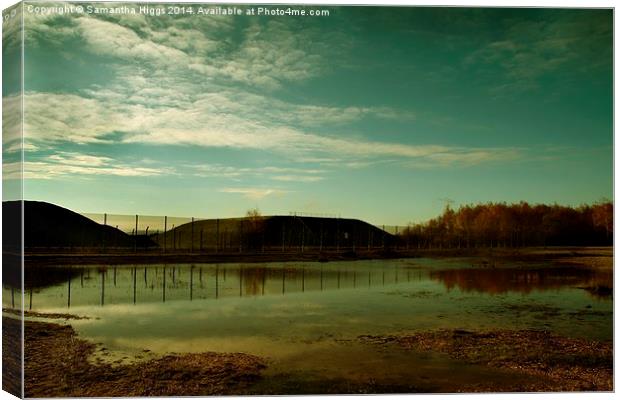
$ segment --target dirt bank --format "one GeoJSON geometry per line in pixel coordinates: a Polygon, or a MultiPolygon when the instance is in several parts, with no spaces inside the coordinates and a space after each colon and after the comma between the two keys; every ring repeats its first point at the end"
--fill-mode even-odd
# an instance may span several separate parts
{"type": "MultiPolygon", "coordinates": [[[[259,357],[240,353],[222,353],[174,354],[151,360],[124,365],[106,364],[94,364],[88,360],[95,350],[94,344],[78,338],[72,327],[50,323],[25,321],[25,397],[67,397],[162,396],[231,395],[241,393],[251,384],[260,378],[260,372],[266,366],[259,357]]],[[[9,317],[3,317],[4,329],[18,329],[19,321],[9,317]]],[[[8,338],[5,334],[8,340],[19,340],[19,336],[8,338]]],[[[20,346],[18,342],[9,345],[20,346]]]]}
{"type": "Polygon", "coordinates": [[[439,330],[403,336],[364,336],[359,339],[377,344],[396,343],[407,349],[439,352],[469,363],[505,370],[519,371],[540,378],[526,387],[521,386],[515,387],[510,386],[494,387],[482,382],[476,385],[463,388],[463,392],[512,391],[613,391],[613,347],[611,342],[599,342],[558,336],[546,331],[526,330],[503,330],[480,332],[475,332],[460,330],[439,330]]]}

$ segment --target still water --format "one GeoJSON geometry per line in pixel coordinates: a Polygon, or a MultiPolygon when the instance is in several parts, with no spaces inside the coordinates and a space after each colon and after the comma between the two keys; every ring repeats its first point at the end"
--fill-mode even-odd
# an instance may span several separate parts
{"type": "MultiPolygon", "coordinates": [[[[27,273],[24,307],[33,311],[74,314],[90,318],[69,321],[80,336],[100,344],[99,358],[129,360],[174,352],[243,352],[266,357],[271,363],[270,374],[301,370],[305,376],[322,373],[360,379],[379,370],[394,380],[411,379],[411,370],[415,369],[417,377],[431,376],[458,384],[459,376],[453,363],[439,356],[420,354],[415,357],[384,349],[380,352],[355,340],[361,335],[384,335],[443,328],[476,330],[493,329],[546,329],[565,336],[612,340],[612,299],[585,289],[597,285],[612,285],[612,272],[546,264],[533,264],[498,267],[476,265],[470,260],[403,259],[320,263],[306,262],[251,264],[224,264],[105,266],[57,266],[27,273]]],[[[465,380],[483,376],[489,371],[469,367],[460,369],[465,380]]],[[[19,295],[11,296],[11,288],[3,287],[3,301],[5,308],[21,300],[19,295]]]]}

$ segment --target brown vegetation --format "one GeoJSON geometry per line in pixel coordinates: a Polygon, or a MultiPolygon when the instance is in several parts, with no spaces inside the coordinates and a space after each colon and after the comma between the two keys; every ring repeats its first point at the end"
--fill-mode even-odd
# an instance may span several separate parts
{"type": "Polygon", "coordinates": [[[22,393],[21,380],[22,376],[21,372],[22,358],[21,350],[22,334],[21,325],[19,320],[13,318],[3,317],[2,334],[2,389],[18,397],[22,397],[22,393]]]}
{"type": "MultiPolygon", "coordinates": [[[[220,353],[174,354],[151,360],[124,365],[103,363],[95,364],[88,360],[95,351],[95,345],[77,337],[73,329],[69,326],[41,322],[25,321],[25,397],[78,397],[151,396],[204,396],[242,393],[252,383],[260,377],[260,372],[265,366],[262,360],[255,356],[239,353],[220,353]]],[[[3,316],[3,324],[5,328],[19,328],[20,321],[3,316]]],[[[15,340],[20,338],[3,335],[3,340],[15,340]]],[[[19,346],[18,339],[12,346],[19,346]]]]}
{"type": "Polygon", "coordinates": [[[401,237],[410,247],[427,248],[515,247],[536,246],[565,246],[569,245],[590,246],[611,245],[613,240],[613,203],[605,201],[589,205],[583,205],[576,208],[558,205],[530,204],[524,201],[517,204],[495,203],[462,206],[456,211],[448,206],[442,215],[422,224],[412,224],[401,233],[401,237]]]}
{"type": "Polygon", "coordinates": [[[364,336],[359,339],[379,344],[394,342],[406,348],[427,351],[435,351],[446,354],[453,358],[475,364],[484,365],[495,368],[525,373],[539,378],[529,387],[490,387],[482,383],[473,387],[463,388],[463,391],[607,391],[613,390],[613,347],[611,342],[599,342],[558,336],[547,331],[529,330],[501,330],[486,332],[473,332],[461,330],[439,330],[404,336],[364,336]]]}

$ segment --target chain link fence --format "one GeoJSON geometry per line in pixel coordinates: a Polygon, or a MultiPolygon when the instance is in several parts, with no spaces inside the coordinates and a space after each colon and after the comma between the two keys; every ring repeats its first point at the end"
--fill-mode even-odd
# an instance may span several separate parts
{"type": "Polygon", "coordinates": [[[134,252],[191,253],[312,252],[337,252],[378,251],[399,246],[399,232],[403,231],[404,227],[387,225],[372,225],[357,219],[342,218],[338,216],[301,213],[296,212],[286,216],[251,216],[243,218],[208,219],[193,217],[109,214],[105,213],[83,213],[79,219],[63,220],[56,226],[46,226],[33,242],[27,243],[26,248],[29,252],[63,251],[93,253],[134,252]]]}

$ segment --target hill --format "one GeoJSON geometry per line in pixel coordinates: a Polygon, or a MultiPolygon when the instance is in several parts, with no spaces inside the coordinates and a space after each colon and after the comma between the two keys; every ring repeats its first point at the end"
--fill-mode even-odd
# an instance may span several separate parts
{"type": "MultiPolygon", "coordinates": [[[[91,247],[99,248],[108,247],[134,248],[134,238],[127,234],[113,227],[99,224],[77,213],[50,203],[35,201],[24,201],[24,239],[26,248],[58,248],[91,247]]],[[[12,249],[19,248],[19,241],[20,233],[14,229],[20,225],[21,213],[20,201],[8,201],[3,203],[3,232],[5,249],[12,249]]],[[[144,242],[137,244],[144,246],[144,242]]],[[[146,239],[142,237],[141,242],[146,239]]]]}
{"type": "Polygon", "coordinates": [[[308,217],[296,216],[267,216],[256,217],[200,220],[179,226],[167,232],[151,235],[152,240],[168,250],[177,250],[181,249],[234,251],[243,250],[286,250],[295,251],[308,249],[319,250],[347,250],[389,247],[396,240],[395,236],[363,221],[354,219],[308,217]]]}

